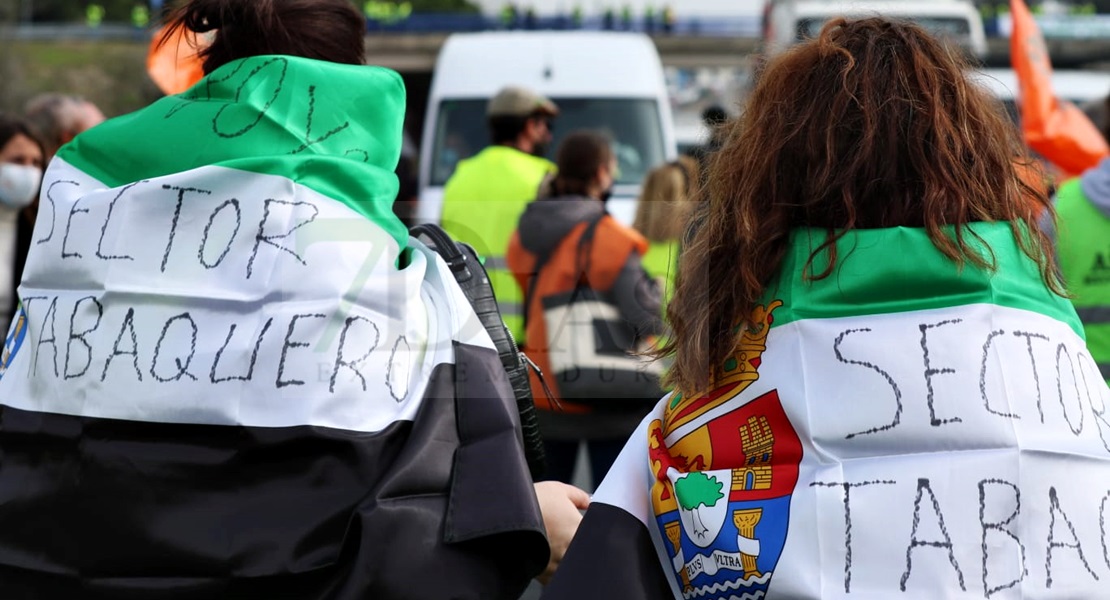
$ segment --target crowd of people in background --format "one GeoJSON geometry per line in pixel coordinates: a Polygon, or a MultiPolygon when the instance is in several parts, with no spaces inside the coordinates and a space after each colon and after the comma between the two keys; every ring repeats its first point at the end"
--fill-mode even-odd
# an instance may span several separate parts
{"type": "Polygon", "coordinates": [[[569,133],[554,151],[555,164],[544,158],[559,111],[555,103],[527,89],[510,85],[491,98],[486,109],[491,144],[470,158],[462,159],[445,185],[441,223],[450,234],[476,247],[482,255],[505,321],[519,346],[540,369],[533,375],[533,389],[551,478],[568,483],[579,480],[599,482],[615,459],[626,437],[663,392],[661,364],[630,357],[650,350],[664,337],[663,307],[673,291],[683,233],[694,208],[701,181],[701,164],[719,142],[727,114],[720,108],[705,112],[710,135],[700,159],[685,155],[651,170],[643,182],[632,228],[619,223],[606,213],[606,203],[617,176],[617,160],[610,139],[601,131],[582,130],[569,133]],[[586,442],[589,473],[575,473],[580,443],[586,442]]]}
{"type": "Polygon", "coordinates": [[[31,243],[31,237],[38,208],[39,193],[44,169],[59,148],[80,133],[104,121],[105,117],[94,104],[79,96],[47,92],[28,100],[23,115],[7,115],[0,113],[0,323],[5,333],[18,305],[17,288],[31,243]]]}
{"type": "Polygon", "coordinates": [[[16,291],[29,245],[29,232],[33,223],[33,206],[37,200],[45,161],[45,152],[37,136],[24,121],[16,118],[0,115],[0,211],[0,323],[6,332],[18,301],[16,291]]]}
{"type": "MultiPolygon", "coordinates": [[[[642,31],[650,34],[655,33],[669,34],[674,33],[677,20],[675,9],[668,3],[658,8],[652,5],[644,7],[642,15],[637,15],[631,6],[625,3],[618,8],[607,5],[600,9],[601,29],[608,31],[642,31]]],[[[511,2],[504,5],[500,12],[499,21],[500,26],[505,29],[535,30],[540,26],[535,7],[530,4],[522,6],[511,2]]],[[[560,14],[555,17],[553,25],[558,29],[581,29],[585,23],[585,12],[581,3],[572,4],[569,14],[560,14]]]]}

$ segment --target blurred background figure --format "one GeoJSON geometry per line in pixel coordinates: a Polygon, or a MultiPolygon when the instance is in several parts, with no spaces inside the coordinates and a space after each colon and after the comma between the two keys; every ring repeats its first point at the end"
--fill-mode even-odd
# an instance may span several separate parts
{"type": "Polygon", "coordinates": [[[34,222],[36,203],[43,173],[45,154],[42,146],[27,123],[15,116],[0,114],[0,323],[5,339],[11,318],[18,305],[17,290],[30,242],[34,222]]]}
{"type": "Polygon", "coordinates": [[[665,4],[662,10],[662,26],[665,34],[671,34],[674,32],[676,21],[676,15],[674,9],[670,4],[665,4]]]}
{"type": "Polygon", "coordinates": [[[616,178],[617,160],[608,138],[594,131],[580,130],[566,136],[557,150],[557,174],[524,212],[507,251],[507,261],[525,297],[527,312],[527,343],[524,350],[546,375],[544,384],[533,378],[533,389],[548,462],[548,477],[563,482],[571,482],[580,443],[585,439],[593,483],[602,480],[629,434],[662,393],[657,376],[638,358],[629,354],[648,348],[663,331],[660,290],[641,264],[648,245],[643,236],[606,214],[604,201],[616,178]]]}
{"type": "Polygon", "coordinates": [[[729,114],[724,108],[718,105],[713,105],[704,109],[701,116],[703,123],[709,132],[709,138],[703,152],[705,158],[714,153],[722,147],[724,139],[727,135],[725,128],[729,119],[729,114]]]}
{"type": "Polygon", "coordinates": [[[507,30],[516,29],[518,25],[519,13],[517,6],[513,3],[505,3],[500,12],[500,19],[502,28],[507,30]]]}
{"type": "Polygon", "coordinates": [[[555,170],[555,165],[542,156],[552,139],[552,123],[560,111],[553,102],[526,88],[510,86],[502,89],[488,102],[486,111],[492,144],[473,156],[460,161],[444,188],[441,222],[443,228],[457,240],[470,244],[486,261],[485,266],[496,294],[502,317],[518,344],[524,342],[524,323],[520,292],[505,265],[505,253],[514,229],[527,204],[533,200],[544,178],[555,170]]]}
{"type": "Polygon", "coordinates": [[[1099,129],[1108,140],[1110,140],[1110,90],[1107,97],[1103,99],[1088,102],[1081,106],[1084,112],[1099,129]]]}
{"type": "Polygon", "coordinates": [[[40,137],[46,152],[46,163],[52,158],[59,148],[69,142],[80,133],[97,125],[105,120],[105,116],[95,104],[79,96],[54,93],[46,93],[33,98],[25,105],[25,117],[40,137]]]}
{"type": "MultiPolygon", "coordinates": [[[[1110,156],[1076,178],[1066,181],[1060,186],[1055,195],[1056,223],[1054,227],[1057,263],[1074,305],[1083,325],[1089,349],[1104,379],[1110,382],[1110,275],[1110,247],[1106,242],[1110,233],[1110,156]]],[[[1110,143],[1110,95],[1101,105],[1102,122],[1092,119],[1110,143]]]]}
{"type": "Polygon", "coordinates": [[[649,34],[655,33],[655,9],[653,5],[649,5],[644,8],[644,31],[649,34]]]}
{"type": "Polygon", "coordinates": [[[665,305],[672,292],[680,250],[680,240],[686,228],[694,203],[699,177],[698,162],[690,156],[680,156],[678,160],[660,166],[650,171],[644,181],[642,186],[633,227],[648,239],[649,247],[642,260],[643,267],[660,284],[665,305]]]}
{"type": "Polygon", "coordinates": [[[584,13],[581,4],[577,3],[572,7],[571,18],[571,25],[573,29],[582,29],[584,22],[584,13]]]}
{"type": "Polygon", "coordinates": [[[144,2],[138,2],[133,5],[131,12],[131,22],[134,27],[138,29],[145,29],[150,23],[150,7],[144,2]]]}
{"type": "Polygon", "coordinates": [[[86,26],[92,29],[99,28],[103,22],[105,14],[105,8],[98,3],[89,3],[86,9],[86,26]]]}

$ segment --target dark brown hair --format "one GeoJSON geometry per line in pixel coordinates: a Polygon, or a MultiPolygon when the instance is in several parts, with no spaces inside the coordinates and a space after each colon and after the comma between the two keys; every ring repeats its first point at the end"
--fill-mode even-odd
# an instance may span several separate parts
{"type": "Polygon", "coordinates": [[[552,195],[584,195],[600,168],[612,161],[613,155],[609,140],[605,135],[589,130],[577,130],[569,133],[561,142],[556,154],[557,173],[551,185],[552,195]]]}
{"type": "Polygon", "coordinates": [[[199,33],[213,32],[211,43],[199,51],[205,75],[229,62],[246,57],[272,54],[296,56],[346,64],[364,64],[365,19],[349,0],[189,0],[172,12],[160,43],[165,43],[180,28],[199,33]]]}
{"type": "Polygon", "coordinates": [[[529,116],[500,115],[488,118],[488,126],[490,133],[490,139],[493,144],[507,144],[514,143],[521,132],[523,132],[528,122],[533,117],[529,116]]]}
{"type": "Polygon", "coordinates": [[[973,221],[1008,221],[1023,251],[1039,264],[1044,281],[1054,292],[1063,293],[1045,250],[1049,244],[1035,222],[1040,213],[1052,210],[1041,186],[1025,184],[1019,171],[1032,162],[1000,103],[965,77],[966,60],[913,24],[877,18],[849,21],[842,18],[829,21],[817,39],[799,45],[767,64],[742,115],[730,124],[727,140],[708,165],[707,192],[709,204],[697,217],[697,229],[681,260],[675,296],[666,310],[674,333],[661,354],[676,354],[669,382],[689,394],[706,389],[739,339],[734,326],[759,303],[770,280],[779,272],[793,228],[806,227],[827,230],[825,242],[811,254],[803,272],[786,275],[819,280],[832,274],[837,261],[835,242],[849,230],[902,226],[924,228],[934,245],[954,263],[993,269],[995,260],[988,247],[985,257],[965,238],[977,235],[963,226],[973,221]],[[827,250],[830,261],[814,261],[815,256],[827,250]]]}
{"type": "Polygon", "coordinates": [[[23,135],[29,139],[38,146],[43,156],[44,164],[49,158],[45,152],[44,146],[40,137],[27,120],[10,114],[0,113],[0,150],[4,147],[14,138],[18,135],[23,135]]]}

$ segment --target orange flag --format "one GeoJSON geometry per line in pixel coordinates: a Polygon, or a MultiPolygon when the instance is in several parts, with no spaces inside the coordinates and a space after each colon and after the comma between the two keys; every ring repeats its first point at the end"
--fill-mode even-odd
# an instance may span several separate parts
{"type": "Polygon", "coordinates": [[[202,63],[196,52],[205,44],[196,34],[181,27],[164,44],[160,44],[164,31],[164,27],[154,33],[147,57],[147,70],[150,77],[163,92],[168,95],[180,93],[188,89],[203,77],[202,63]]]}
{"type": "Polygon", "coordinates": [[[1052,68],[1042,34],[1023,0],[1011,0],[1011,12],[1013,23],[1011,42],[1011,59],[1018,81],[1021,101],[1020,106],[1022,129],[1026,142],[1030,147],[1069,175],[1077,175],[1094,166],[1104,157],[1110,155],[1110,147],[1097,128],[1084,113],[1071,103],[1057,99],[1051,85],[1052,68]]]}

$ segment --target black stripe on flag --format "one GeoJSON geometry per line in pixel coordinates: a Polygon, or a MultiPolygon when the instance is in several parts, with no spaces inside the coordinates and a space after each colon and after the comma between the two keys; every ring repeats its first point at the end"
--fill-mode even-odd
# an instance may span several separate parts
{"type": "MultiPolygon", "coordinates": [[[[0,407],[0,598],[224,599],[515,598],[548,561],[548,547],[524,457],[511,393],[505,393],[499,357],[493,350],[456,344],[456,364],[437,365],[414,422],[398,422],[379,432],[363,433],[309,426],[273,428],[170,424],[68,416],[0,407]]],[[[367,401],[395,401],[387,394],[367,401]]]]}
{"type": "Polygon", "coordinates": [[[544,591],[541,600],[576,600],[603,599],[674,600],[649,534],[643,523],[624,510],[607,504],[595,503],[590,506],[553,580],[544,591]]]}

